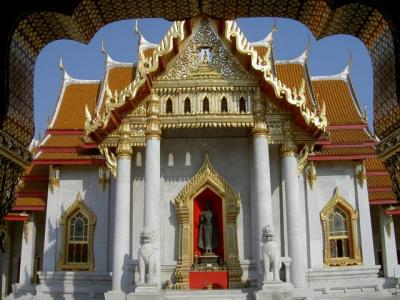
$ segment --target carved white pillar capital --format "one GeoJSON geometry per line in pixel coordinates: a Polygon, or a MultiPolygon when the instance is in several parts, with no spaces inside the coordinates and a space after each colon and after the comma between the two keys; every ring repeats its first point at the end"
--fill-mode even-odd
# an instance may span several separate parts
{"type": "Polygon", "coordinates": [[[129,141],[130,131],[130,127],[129,123],[122,123],[119,130],[120,138],[118,142],[117,148],[116,150],[117,158],[120,159],[131,160],[131,159],[133,152],[132,146],[129,141]]]}

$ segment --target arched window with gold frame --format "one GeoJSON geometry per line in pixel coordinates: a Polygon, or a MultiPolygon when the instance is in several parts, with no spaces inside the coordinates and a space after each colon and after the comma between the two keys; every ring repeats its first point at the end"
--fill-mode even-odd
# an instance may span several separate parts
{"type": "Polygon", "coordinates": [[[56,268],[60,271],[94,271],[93,239],[94,231],[94,226],[96,222],[96,218],[94,214],[85,204],[78,193],[77,197],[73,204],[64,212],[60,219],[59,223],[63,228],[63,244],[60,259],[56,268]]]}
{"type": "Polygon", "coordinates": [[[187,97],[184,101],[184,111],[185,115],[187,113],[191,113],[191,102],[189,98],[187,97]]]}
{"type": "Polygon", "coordinates": [[[223,97],[221,100],[221,112],[223,113],[227,113],[228,111],[228,106],[226,97],[223,97]]]}
{"type": "Polygon", "coordinates": [[[240,97],[239,102],[239,112],[242,113],[246,113],[247,109],[246,108],[246,101],[244,97],[240,97]]]}
{"type": "Polygon", "coordinates": [[[321,212],[321,220],[323,225],[324,243],[324,264],[328,266],[339,266],[358,265],[362,264],[362,259],[359,246],[358,247],[357,228],[358,213],[351,205],[351,204],[340,195],[338,188],[336,188],[332,198],[321,212]]]}
{"type": "Polygon", "coordinates": [[[166,113],[168,114],[172,114],[173,112],[173,105],[172,100],[173,99],[169,98],[168,99],[166,102],[166,113]]]}
{"type": "Polygon", "coordinates": [[[203,100],[203,113],[208,113],[210,112],[209,105],[209,100],[206,96],[203,100]]]}

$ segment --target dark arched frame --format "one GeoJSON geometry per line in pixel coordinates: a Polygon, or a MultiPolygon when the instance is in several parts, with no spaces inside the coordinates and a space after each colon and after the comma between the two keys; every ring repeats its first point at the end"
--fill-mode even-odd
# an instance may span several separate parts
{"type": "MultiPolygon", "coordinates": [[[[0,78],[1,82],[0,89],[0,158],[3,165],[10,160],[21,167],[29,163],[29,155],[24,148],[29,144],[34,132],[33,109],[33,83],[34,65],[38,54],[42,48],[52,41],[60,39],[71,39],[87,44],[100,28],[112,22],[125,19],[149,17],[162,17],[170,20],[187,19],[201,13],[220,19],[231,19],[242,17],[270,16],[291,18],[305,24],[317,39],[334,34],[350,34],[362,40],[370,52],[374,74],[374,107],[375,119],[374,124],[377,135],[382,139],[400,129],[400,109],[398,93],[400,80],[400,60],[399,33],[400,23],[394,1],[377,1],[369,0],[361,2],[353,0],[323,0],[265,1],[244,0],[231,5],[221,0],[202,0],[182,2],[175,0],[166,5],[164,1],[154,0],[116,0],[111,2],[107,0],[78,0],[60,1],[40,0],[28,2],[17,0],[9,3],[1,13],[2,29],[0,36],[0,78]]],[[[384,152],[392,145],[382,142],[379,151],[384,152]]],[[[12,173],[16,176],[22,169],[15,167],[18,171],[12,173]]],[[[389,163],[400,165],[400,160],[389,163]]],[[[0,189],[4,193],[3,183],[0,189]]]]}

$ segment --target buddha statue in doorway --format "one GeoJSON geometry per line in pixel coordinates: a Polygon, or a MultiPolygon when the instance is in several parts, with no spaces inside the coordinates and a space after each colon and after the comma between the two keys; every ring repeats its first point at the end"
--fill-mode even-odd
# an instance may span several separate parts
{"type": "Polygon", "coordinates": [[[204,251],[202,255],[214,255],[213,250],[218,247],[218,231],[216,225],[216,221],[215,214],[212,210],[210,200],[207,200],[206,205],[206,209],[201,212],[199,217],[198,240],[198,247],[204,251]]]}

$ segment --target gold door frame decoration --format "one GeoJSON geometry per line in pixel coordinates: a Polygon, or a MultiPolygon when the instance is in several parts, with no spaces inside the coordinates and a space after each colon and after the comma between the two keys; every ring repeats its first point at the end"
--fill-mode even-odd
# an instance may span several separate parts
{"type": "Polygon", "coordinates": [[[327,266],[339,266],[362,265],[362,258],[360,250],[358,243],[357,228],[358,213],[346,199],[342,197],[342,196],[339,192],[339,190],[336,186],[334,194],[332,198],[326,205],[320,214],[323,226],[324,242],[324,264],[327,266]],[[331,257],[329,235],[329,215],[338,205],[346,212],[349,217],[349,220],[347,220],[348,229],[349,233],[349,239],[350,257],[341,257],[339,258],[331,257]]]}
{"type": "Polygon", "coordinates": [[[230,288],[242,288],[242,271],[240,264],[238,252],[237,229],[237,217],[240,211],[240,196],[233,189],[225,179],[220,176],[211,163],[206,153],[203,164],[199,170],[189,181],[184,187],[175,199],[176,211],[179,224],[179,255],[177,267],[175,271],[175,275],[176,279],[175,288],[180,289],[189,289],[189,272],[193,263],[194,258],[193,227],[193,199],[208,187],[222,199],[223,226],[224,246],[224,259],[228,273],[229,283],[230,288]]]}
{"type": "Polygon", "coordinates": [[[93,247],[94,231],[94,227],[96,223],[96,217],[94,213],[88,208],[81,197],[80,193],[78,193],[76,199],[72,204],[62,215],[59,221],[59,225],[63,227],[62,246],[59,260],[57,264],[57,270],[60,271],[68,270],[69,271],[94,271],[94,258],[93,247]],[[69,231],[68,220],[78,211],[88,218],[88,258],[86,263],[71,263],[67,261],[67,250],[68,244],[67,240],[70,236],[69,231]]]}

